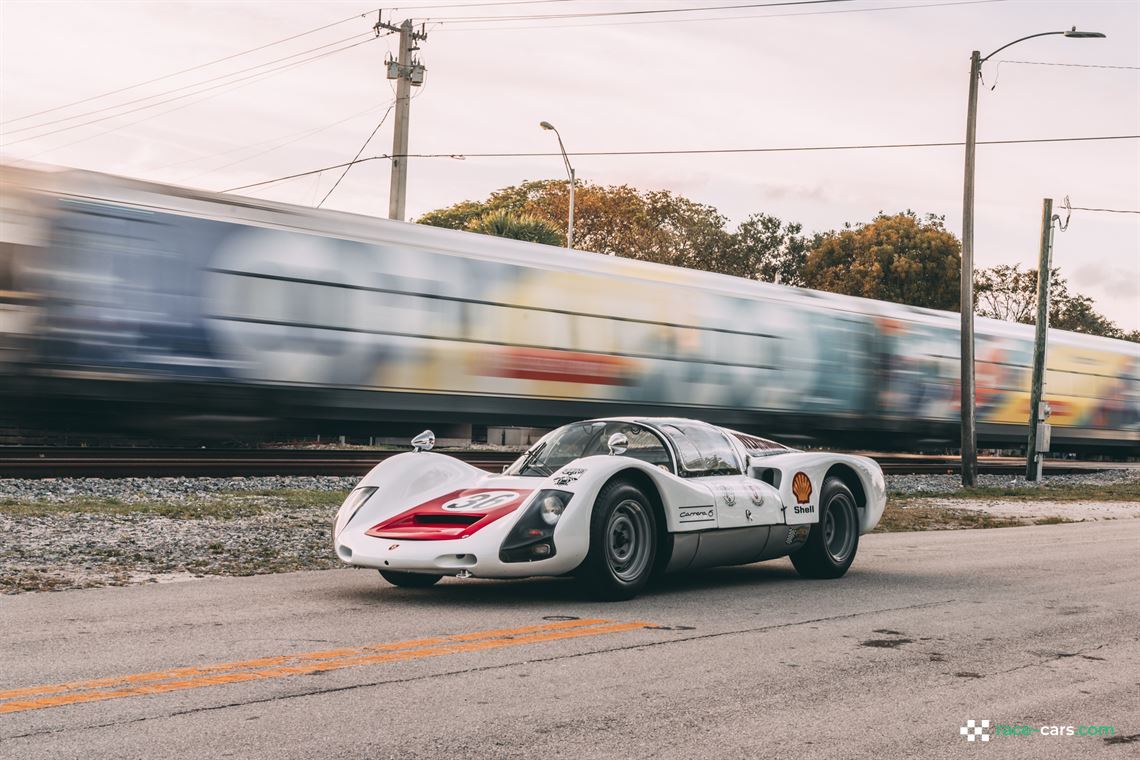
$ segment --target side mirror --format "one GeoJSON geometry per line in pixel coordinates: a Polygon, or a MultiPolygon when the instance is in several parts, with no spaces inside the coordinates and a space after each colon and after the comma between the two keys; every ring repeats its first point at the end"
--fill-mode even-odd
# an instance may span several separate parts
{"type": "Polygon", "coordinates": [[[411,440],[411,444],[416,451],[429,451],[435,446],[435,434],[430,430],[426,430],[411,440]]]}
{"type": "Polygon", "coordinates": [[[616,432],[609,437],[607,444],[610,455],[620,455],[625,453],[628,448],[629,443],[626,435],[620,432],[616,432]]]}

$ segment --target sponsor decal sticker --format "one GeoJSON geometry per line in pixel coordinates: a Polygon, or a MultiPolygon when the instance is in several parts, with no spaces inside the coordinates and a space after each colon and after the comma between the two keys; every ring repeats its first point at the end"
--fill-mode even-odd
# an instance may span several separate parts
{"type": "Polygon", "coordinates": [[[794,475],[791,488],[794,496],[798,504],[805,504],[809,502],[812,494],[812,485],[808,476],[802,472],[798,472],[794,475]]]}
{"type": "Polygon", "coordinates": [[[809,526],[800,526],[793,528],[789,528],[786,539],[786,544],[791,544],[804,541],[806,540],[809,530],[809,526]]]}
{"type": "Polygon", "coordinates": [[[716,520],[716,514],[715,507],[709,506],[710,507],[682,508],[679,512],[679,523],[711,522],[716,520]]]}
{"type": "Polygon", "coordinates": [[[563,470],[555,477],[554,482],[558,485],[567,485],[572,482],[579,480],[581,476],[585,474],[586,470],[582,468],[569,468],[563,470]]]}

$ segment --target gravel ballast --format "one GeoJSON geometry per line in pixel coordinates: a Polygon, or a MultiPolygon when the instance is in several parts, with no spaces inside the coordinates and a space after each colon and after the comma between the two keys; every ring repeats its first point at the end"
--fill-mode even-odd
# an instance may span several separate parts
{"type": "MultiPolygon", "coordinates": [[[[245,478],[0,479],[0,592],[9,593],[186,580],[209,575],[243,575],[339,567],[331,543],[331,526],[342,494],[351,489],[358,479],[339,477],[259,477],[245,478]]],[[[1125,502],[1081,510],[1079,502],[1051,502],[1048,492],[1014,507],[995,497],[931,499],[922,497],[960,491],[959,478],[951,475],[888,475],[888,491],[907,503],[916,498],[928,504],[1001,514],[1063,515],[1076,520],[1140,516],[1137,504],[1125,502]]],[[[1104,486],[1140,480],[1140,470],[1119,470],[1049,477],[1048,486],[1104,486]]],[[[981,475],[978,486],[995,488],[1036,487],[1020,477],[981,475]]]]}

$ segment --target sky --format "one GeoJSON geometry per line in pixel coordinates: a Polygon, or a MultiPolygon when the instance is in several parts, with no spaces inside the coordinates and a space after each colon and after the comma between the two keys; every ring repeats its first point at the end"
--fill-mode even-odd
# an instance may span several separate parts
{"type": "MultiPolygon", "coordinates": [[[[961,141],[964,137],[970,51],[987,54],[1020,36],[1072,28],[1105,32],[1107,39],[1082,40],[1053,36],[1025,41],[986,62],[979,94],[978,140],[1140,135],[1140,3],[1135,0],[862,0],[786,3],[764,8],[743,0],[488,0],[414,1],[383,13],[384,21],[415,18],[429,33],[418,52],[428,71],[410,106],[410,153],[556,152],[555,136],[537,126],[543,119],[557,126],[569,152],[752,148],[961,141]],[[681,13],[629,12],[752,5],[681,13]],[[533,18],[614,11],[625,15],[533,18]]],[[[212,190],[222,190],[350,161],[395,99],[383,62],[396,48],[394,36],[369,37],[378,7],[364,2],[4,2],[0,6],[0,159],[70,166],[212,190]],[[326,29],[175,76],[165,76],[330,24],[326,29]]],[[[949,229],[961,233],[963,149],[959,146],[849,151],[636,156],[570,156],[580,181],[670,190],[719,209],[733,224],[762,211],[820,232],[906,209],[943,216],[949,229]]],[[[1140,211],[1140,139],[978,146],[975,255],[977,268],[1005,263],[1036,267],[1043,197],[1087,208],[1140,211]]],[[[1056,234],[1054,260],[1074,290],[1093,297],[1099,310],[1124,329],[1140,329],[1140,214],[1074,210],[1067,231],[1056,234]]],[[[565,177],[562,160],[553,155],[521,158],[421,158],[409,163],[408,218],[526,180],[565,177]]],[[[323,207],[385,217],[388,207],[389,163],[379,159],[354,166],[323,207]]],[[[309,206],[322,202],[341,172],[330,171],[241,191],[249,195],[309,206]]],[[[361,156],[390,152],[393,118],[387,117],[361,156]]]]}

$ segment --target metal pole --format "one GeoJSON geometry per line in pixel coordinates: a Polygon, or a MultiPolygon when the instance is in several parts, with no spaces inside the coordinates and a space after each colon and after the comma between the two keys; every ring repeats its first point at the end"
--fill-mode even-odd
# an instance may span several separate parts
{"type": "Polygon", "coordinates": [[[567,248],[572,250],[573,246],[574,226],[575,197],[575,170],[571,167],[569,172],[570,178],[569,210],[568,233],[568,239],[567,248]]]}
{"type": "Polygon", "coordinates": [[[975,485],[977,468],[975,417],[973,266],[974,186],[978,82],[980,77],[980,52],[975,50],[971,56],[971,60],[965,154],[962,247],[960,285],[961,343],[960,395],[961,399],[961,474],[963,486],[970,487],[975,485]]]}
{"type": "Polygon", "coordinates": [[[1037,444],[1038,432],[1041,421],[1040,405],[1043,399],[1043,390],[1046,360],[1047,335],[1049,316],[1049,289],[1053,232],[1052,215],[1052,199],[1046,197],[1043,202],[1041,237],[1038,274],[1037,310],[1029,419],[1029,429],[1027,451],[1026,479],[1030,481],[1040,480],[1042,463],[1037,444]]]}
{"type": "Polygon", "coordinates": [[[409,18],[401,24],[398,60],[399,72],[396,95],[390,191],[389,218],[403,221],[405,216],[410,102],[410,89],[411,85],[409,71],[411,63],[412,31],[412,22],[409,18]]]}

